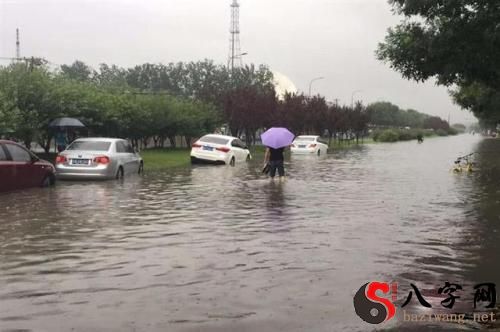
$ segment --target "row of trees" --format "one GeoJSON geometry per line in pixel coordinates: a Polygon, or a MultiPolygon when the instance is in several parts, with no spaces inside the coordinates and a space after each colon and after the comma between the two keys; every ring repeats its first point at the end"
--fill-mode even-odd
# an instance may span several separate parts
{"type": "Polygon", "coordinates": [[[354,109],[327,104],[324,98],[317,96],[309,99],[303,95],[290,94],[281,99],[276,96],[272,74],[265,66],[237,68],[231,74],[226,67],[207,61],[164,65],[146,64],[127,69],[102,64],[97,71],[79,61],[69,65],[64,65],[57,71],[50,70],[42,61],[27,63],[16,63],[0,68],[0,133],[21,140],[28,146],[37,141],[47,152],[55,133],[48,128],[50,121],[55,118],[64,116],[75,117],[84,122],[92,135],[125,137],[131,139],[136,146],[162,146],[167,139],[174,147],[178,137],[182,137],[188,146],[193,138],[212,131],[217,127],[228,126],[233,136],[245,136],[248,144],[255,142],[256,134],[259,129],[277,125],[287,126],[297,134],[328,132],[332,138],[341,138],[348,135],[360,136],[366,131],[368,119],[365,108],[359,103],[354,109]]]}
{"type": "Polygon", "coordinates": [[[358,139],[366,134],[369,122],[377,125],[423,127],[430,117],[412,110],[404,111],[389,103],[378,103],[365,107],[359,103],[352,107],[330,104],[321,96],[307,97],[302,94],[287,94],[281,98],[276,95],[272,72],[264,66],[250,66],[235,69],[232,73],[224,66],[206,60],[198,62],[170,64],[146,64],[127,69],[103,64],[96,71],[79,60],[54,71],[45,66],[43,61],[12,64],[6,67],[0,67],[0,133],[22,140],[28,146],[37,141],[47,152],[54,134],[47,126],[52,119],[63,116],[76,117],[86,124],[91,135],[122,137],[130,138],[136,147],[161,146],[167,141],[174,147],[179,136],[188,146],[193,138],[213,131],[218,127],[224,126],[229,128],[233,136],[245,136],[248,145],[254,143],[259,130],[273,126],[286,126],[296,134],[312,134],[327,135],[331,139],[358,139]]]}
{"type": "Polygon", "coordinates": [[[375,102],[367,106],[367,112],[369,115],[370,124],[377,127],[407,127],[425,129],[441,130],[448,131],[450,127],[448,122],[436,116],[431,116],[412,109],[405,110],[398,107],[398,106],[388,102],[375,102]]]}
{"type": "Polygon", "coordinates": [[[213,129],[219,121],[217,110],[212,105],[194,100],[179,98],[168,95],[160,95],[140,94],[135,91],[106,89],[87,82],[79,82],[50,71],[43,67],[31,69],[23,64],[14,64],[0,70],[0,131],[4,134],[22,141],[28,148],[33,141],[39,143],[47,152],[54,134],[47,126],[52,119],[63,116],[76,117],[85,123],[92,134],[96,135],[131,138],[137,146],[140,140],[145,144],[152,138],[158,141],[168,138],[175,142],[174,137],[181,135],[188,138],[213,129]]]}

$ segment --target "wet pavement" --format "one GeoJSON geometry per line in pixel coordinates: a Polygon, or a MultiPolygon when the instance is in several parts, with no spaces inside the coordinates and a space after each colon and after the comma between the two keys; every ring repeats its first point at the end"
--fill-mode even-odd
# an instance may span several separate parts
{"type": "MultiPolygon", "coordinates": [[[[285,182],[271,181],[260,174],[261,159],[233,167],[197,166],[136,176],[117,182],[59,182],[55,188],[26,190],[0,196],[0,330],[73,331],[372,331],[375,327],[365,323],[354,313],[353,296],[362,284],[374,280],[399,282],[398,303],[404,301],[412,283],[418,286],[427,300],[437,309],[443,299],[431,293],[448,281],[460,283],[465,290],[454,311],[473,312],[472,286],[482,282],[500,282],[500,140],[482,139],[477,136],[464,135],[456,137],[427,139],[424,143],[373,144],[333,153],[323,157],[294,156],[285,163],[289,176],[285,182]],[[471,174],[451,174],[450,170],[456,157],[477,151],[478,170],[471,174]]],[[[431,325],[410,325],[399,316],[376,329],[423,330],[431,325]]],[[[439,324],[437,329],[484,328],[488,326],[471,324],[439,324]]],[[[421,311],[415,299],[409,307],[421,311]]]]}

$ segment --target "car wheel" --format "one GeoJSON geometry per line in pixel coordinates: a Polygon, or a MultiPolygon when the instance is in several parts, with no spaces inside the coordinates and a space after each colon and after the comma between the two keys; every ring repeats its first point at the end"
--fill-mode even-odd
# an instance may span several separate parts
{"type": "Polygon", "coordinates": [[[144,164],[145,163],[141,162],[138,170],[138,174],[143,174],[144,170],[144,164]]]}
{"type": "Polygon", "coordinates": [[[48,174],[50,175],[46,175],[41,184],[41,187],[46,188],[51,186],[54,185],[56,180],[54,175],[48,174]]]}
{"type": "Polygon", "coordinates": [[[235,157],[233,156],[230,161],[230,166],[235,166],[235,157]]]}
{"type": "Polygon", "coordinates": [[[321,149],[318,149],[317,155],[320,156],[321,154],[321,149]]]}
{"type": "Polygon", "coordinates": [[[250,154],[248,154],[246,158],[246,160],[247,162],[251,160],[252,158],[250,154]]]}
{"type": "Polygon", "coordinates": [[[118,169],[116,176],[116,179],[123,179],[124,176],[124,172],[123,167],[120,166],[118,169]]]}

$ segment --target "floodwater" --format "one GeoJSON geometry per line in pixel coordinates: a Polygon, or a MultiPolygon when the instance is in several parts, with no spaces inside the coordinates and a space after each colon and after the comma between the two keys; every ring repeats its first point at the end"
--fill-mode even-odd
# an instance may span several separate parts
{"type": "MultiPolygon", "coordinates": [[[[271,181],[260,174],[261,159],[233,167],[200,166],[151,173],[126,179],[122,182],[60,182],[52,190],[35,189],[0,195],[0,331],[362,331],[386,329],[423,331],[429,323],[404,323],[400,307],[414,283],[434,309],[444,311],[435,291],[447,281],[462,284],[463,290],[453,312],[472,312],[472,286],[484,282],[500,283],[500,141],[476,136],[463,135],[456,137],[427,139],[423,145],[412,142],[370,145],[333,153],[324,157],[293,157],[285,164],[290,177],[284,182],[271,181]],[[364,283],[375,280],[399,283],[396,319],[376,326],[365,323],[354,313],[353,296],[364,283]],[[471,174],[451,174],[450,169],[456,157],[477,151],[477,171],[471,174]]],[[[465,324],[440,323],[438,329],[485,329],[490,326],[469,321],[465,324]]],[[[422,312],[418,300],[414,297],[406,309],[422,312]]]]}

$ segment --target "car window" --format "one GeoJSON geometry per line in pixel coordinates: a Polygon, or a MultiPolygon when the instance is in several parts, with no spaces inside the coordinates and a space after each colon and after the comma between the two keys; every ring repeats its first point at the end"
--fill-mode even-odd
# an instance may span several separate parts
{"type": "Polygon", "coordinates": [[[214,136],[205,136],[199,139],[200,142],[211,143],[225,145],[230,141],[228,139],[214,136]]]}
{"type": "Polygon", "coordinates": [[[241,147],[241,148],[245,148],[246,146],[246,144],[242,141],[239,139],[237,140],[241,147]]]}
{"type": "Polygon", "coordinates": [[[5,145],[11,156],[13,161],[22,162],[30,162],[32,159],[32,155],[26,150],[18,146],[11,144],[5,144],[5,145]]]}
{"type": "Polygon", "coordinates": [[[125,142],[120,141],[116,142],[116,152],[119,153],[126,153],[126,148],[124,143],[125,142]]]}
{"type": "Polygon", "coordinates": [[[298,141],[311,142],[315,140],[315,137],[302,137],[300,136],[296,138],[295,141],[298,141]]]}
{"type": "Polygon", "coordinates": [[[6,161],[7,159],[7,157],[3,148],[1,144],[0,145],[0,161],[6,161]]]}
{"type": "Polygon", "coordinates": [[[244,145],[242,141],[238,139],[234,139],[231,144],[234,147],[243,148],[244,145]]]}
{"type": "Polygon", "coordinates": [[[68,150],[72,150],[91,151],[108,151],[111,144],[110,142],[98,141],[75,141],[66,149],[68,150]]]}
{"type": "Polygon", "coordinates": [[[135,151],[131,144],[127,142],[123,143],[125,144],[125,148],[127,153],[131,153],[134,154],[135,152],[135,151]]]}

